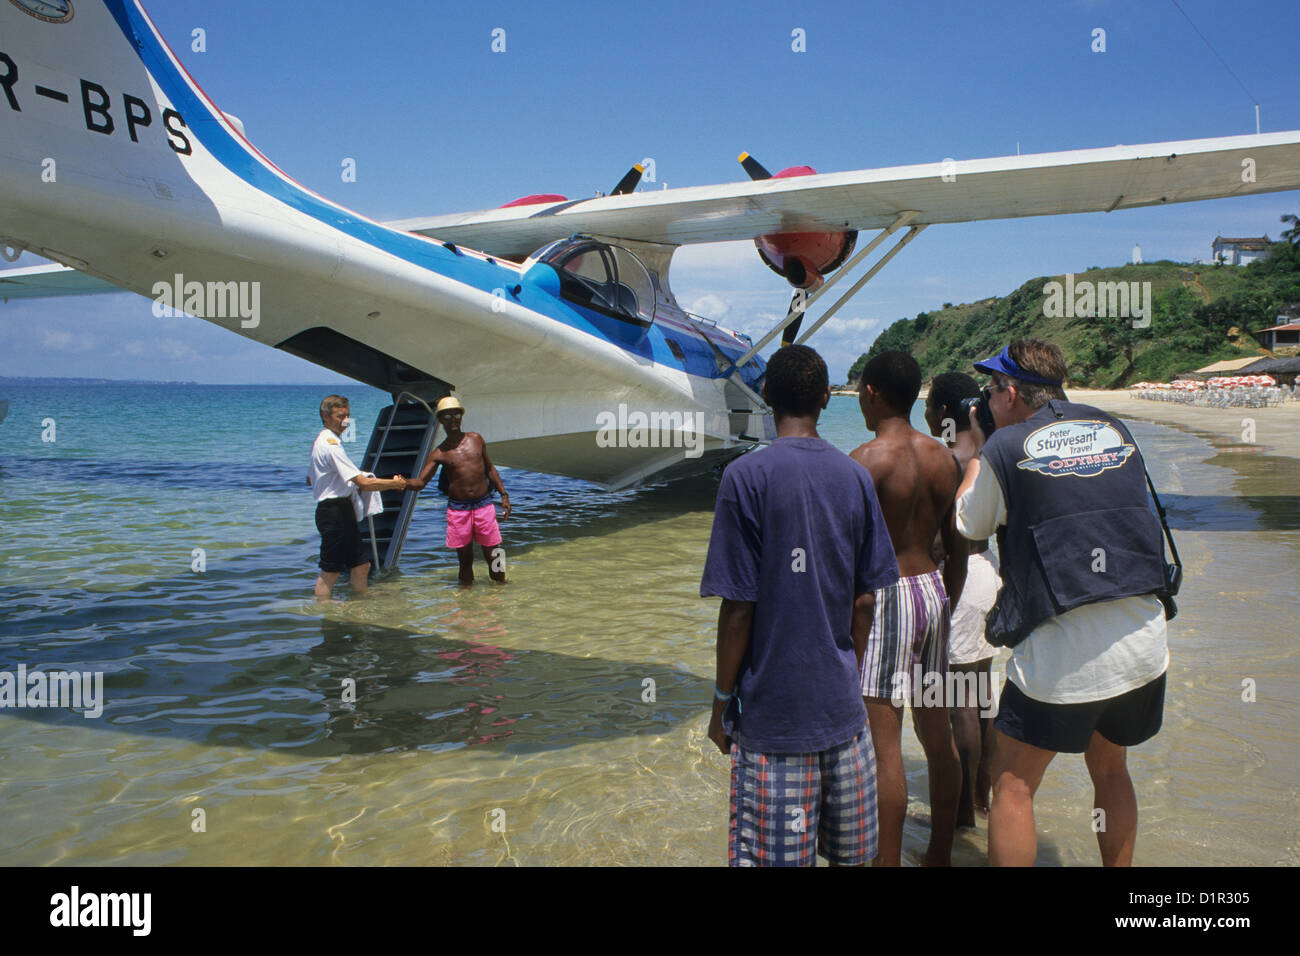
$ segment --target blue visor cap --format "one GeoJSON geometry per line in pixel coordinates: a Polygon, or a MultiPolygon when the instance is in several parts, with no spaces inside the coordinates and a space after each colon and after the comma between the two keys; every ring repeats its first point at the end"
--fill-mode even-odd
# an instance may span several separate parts
{"type": "Polygon", "coordinates": [[[975,369],[988,374],[999,373],[1008,377],[1035,383],[1057,386],[1061,385],[1060,381],[1043,378],[1021,368],[1009,355],[1009,347],[1004,347],[1001,353],[984,361],[973,364],[975,369]]]}

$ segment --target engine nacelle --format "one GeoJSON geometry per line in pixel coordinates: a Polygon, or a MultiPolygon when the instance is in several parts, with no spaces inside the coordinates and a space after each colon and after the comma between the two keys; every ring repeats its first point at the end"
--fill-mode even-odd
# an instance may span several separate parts
{"type": "Polygon", "coordinates": [[[781,275],[795,288],[806,289],[820,287],[824,275],[839,267],[853,251],[857,236],[857,231],[826,233],[785,233],[761,236],[754,241],[760,257],[772,270],[781,275]]]}
{"type": "MultiPolygon", "coordinates": [[[[814,289],[821,286],[824,275],[840,267],[852,252],[856,242],[857,230],[842,232],[795,232],[764,235],[753,240],[762,261],[797,289],[814,289]]],[[[805,165],[790,167],[770,176],[764,168],[745,153],[739,159],[754,180],[787,178],[817,174],[815,169],[805,165]]]]}

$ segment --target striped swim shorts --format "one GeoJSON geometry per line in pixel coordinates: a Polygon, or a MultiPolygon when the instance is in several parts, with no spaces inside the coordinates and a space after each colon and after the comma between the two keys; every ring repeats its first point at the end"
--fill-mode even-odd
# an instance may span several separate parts
{"type": "Polygon", "coordinates": [[[876,776],[874,752],[869,731],[866,727],[851,741],[824,751],[809,753],[764,753],[746,750],[733,742],[730,815],[729,866],[815,866],[818,853],[835,865],[866,865],[876,856],[877,847],[876,776]]]}
{"type": "Polygon", "coordinates": [[[912,700],[916,686],[923,686],[927,680],[943,680],[948,668],[948,649],[950,622],[949,604],[941,573],[937,570],[926,574],[900,578],[894,585],[875,591],[874,623],[863,659],[862,693],[865,698],[892,699],[897,706],[912,700]]]}

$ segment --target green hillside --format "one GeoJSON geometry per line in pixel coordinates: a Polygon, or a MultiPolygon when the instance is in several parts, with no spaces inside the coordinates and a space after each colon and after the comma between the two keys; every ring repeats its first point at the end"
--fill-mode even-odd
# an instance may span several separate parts
{"type": "Polygon", "coordinates": [[[1130,317],[1069,317],[1050,307],[1063,301],[1064,295],[1050,297],[1043,291],[1049,282],[1064,282],[1064,276],[1033,277],[1009,295],[945,308],[891,324],[850,368],[848,381],[855,383],[866,360],[891,348],[909,352],[919,361],[926,380],[946,371],[971,371],[972,363],[997,352],[1016,338],[1041,338],[1059,344],[1066,358],[1070,383],[1078,387],[1119,388],[1140,380],[1160,381],[1219,360],[1265,354],[1249,333],[1272,325],[1284,308],[1300,302],[1300,245],[1279,241],[1266,258],[1244,267],[1199,264],[1189,265],[1165,261],[1112,268],[1092,268],[1074,275],[1076,290],[1084,283],[1150,283],[1150,327],[1134,329],[1130,317]]]}

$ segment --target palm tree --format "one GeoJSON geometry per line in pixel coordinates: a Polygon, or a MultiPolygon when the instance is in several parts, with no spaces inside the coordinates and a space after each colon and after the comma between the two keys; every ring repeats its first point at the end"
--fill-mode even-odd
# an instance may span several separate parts
{"type": "Polygon", "coordinates": [[[1280,217],[1282,223],[1291,223],[1291,228],[1283,232],[1281,238],[1289,240],[1292,245],[1300,248],[1300,218],[1293,214],[1285,214],[1280,217]]]}

